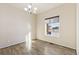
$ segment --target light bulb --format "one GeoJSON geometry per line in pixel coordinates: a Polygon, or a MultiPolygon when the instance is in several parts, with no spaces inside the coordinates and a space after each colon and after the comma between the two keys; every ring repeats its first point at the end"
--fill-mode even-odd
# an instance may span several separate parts
{"type": "Polygon", "coordinates": [[[37,10],[36,6],[34,9],[35,10],[37,10]]]}
{"type": "Polygon", "coordinates": [[[24,8],[25,11],[27,11],[27,8],[24,8]]]}
{"type": "Polygon", "coordinates": [[[29,3],[28,8],[30,8],[31,10],[32,7],[31,3],[30,5],[29,3]]]}

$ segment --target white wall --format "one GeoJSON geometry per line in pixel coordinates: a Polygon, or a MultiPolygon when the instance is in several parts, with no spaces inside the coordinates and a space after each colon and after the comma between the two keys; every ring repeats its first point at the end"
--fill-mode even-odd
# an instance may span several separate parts
{"type": "Polygon", "coordinates": [[[56,8],[54,8],[46,12],[39,14],[37,18],[37,39],[43,40],[46,41],[57,44],[71,48],[75,49],[76,47],[76,23],[75,25],[76,19],[76,4],[65,4],[56,8]],[[58,38],[45,36],[45,26],[44,19],[48,17],[51,17],[56,16],[59,15],[60,19],[59,17],[60,23],[60,37],[58,38]]]}
{"type": "Polygon", "coordinates": [[[6,47],[12,45],[19,43],[24,42],[27,34],[30,30],[29,26],[31,25],[32,27],[33,25],[32,30],[34,30],[32,31],[33,36],[32,37],[33,40],[35,37],[35,33],[33,32],[34,31],[35,31],[34,26],[34,21],[32,24],[32,20],[36,19],[35,18],[35,16],[33,15],[27,15],[25,11],[21,10],[7,4],[0,4],[0,48],[6,47]]]}
{"type": "Polygon", "coordinates": [[[37,29],[36,24],[36,20],[37,16],[35,15],[34,14],[31,21],[32,31],[32,39],[36,39],[36,31],[37,29]]]}
{"type": "Polygon", "coordinates": [[[76,20],[77,26],[77,32],[76,30],[77,36],[77,53],[79,56],[79,4],[77,4],[77,22],[76,20]]]}

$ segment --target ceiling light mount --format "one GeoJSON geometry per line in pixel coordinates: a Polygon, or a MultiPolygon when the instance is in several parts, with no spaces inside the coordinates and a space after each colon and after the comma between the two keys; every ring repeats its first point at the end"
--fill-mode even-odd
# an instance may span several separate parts
{"type": "Polygon", "coordinates": [[[28,12],[30,14],[36,14],[37,12],[37,8],[35,6],[34,9],[32,3],[29,3],[26,8],[23,9],[28,12]]]}

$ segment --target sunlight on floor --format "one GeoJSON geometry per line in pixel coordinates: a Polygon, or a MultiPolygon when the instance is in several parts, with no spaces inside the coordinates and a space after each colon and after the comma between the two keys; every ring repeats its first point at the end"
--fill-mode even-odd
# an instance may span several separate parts
{"type": "Polygon", "coordinates": [[[26,36],[26,46],[28,51],[30,51],[32,47],[32,41],[31,36],[31,32],[29,32],[26,36]]]}

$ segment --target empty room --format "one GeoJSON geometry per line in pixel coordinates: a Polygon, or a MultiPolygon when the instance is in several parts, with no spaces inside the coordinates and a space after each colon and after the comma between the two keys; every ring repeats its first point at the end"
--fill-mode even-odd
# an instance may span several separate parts
{"type": "Polygon", "coordinates": [[[74,3],[0,3],[0,55],[77,55],[76,42],[76,4],[74,3]]]}

